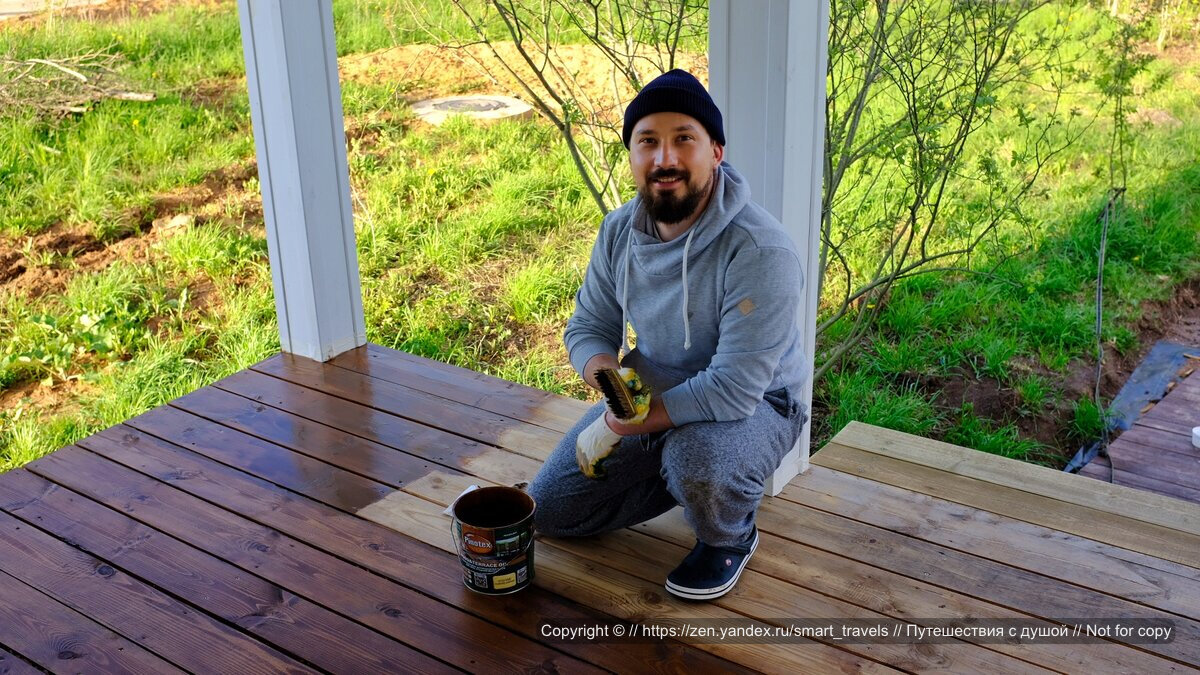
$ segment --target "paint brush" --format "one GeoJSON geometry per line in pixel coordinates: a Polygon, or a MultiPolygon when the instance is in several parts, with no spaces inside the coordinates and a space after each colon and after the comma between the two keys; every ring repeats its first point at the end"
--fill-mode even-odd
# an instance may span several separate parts
{"type": "Polygon", "coordinates": [[[628,419],[634,417],[637,413],[633,398],[634,394],[615,368],[602,368],[593,373],[611,411],[619,419],[628,419]]]}

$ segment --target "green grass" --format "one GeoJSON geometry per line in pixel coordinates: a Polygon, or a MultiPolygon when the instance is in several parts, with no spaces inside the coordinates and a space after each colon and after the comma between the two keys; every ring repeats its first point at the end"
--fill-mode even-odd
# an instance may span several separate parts
{"type": "MultiPolygon", "coordinates": [[[[554,130],[537,121],[478,126],[460,118],[433,129],[416,123],[400,99],[415,83],[343,84],[343,105],[351,136],[349,158],[368,339],[372,341],[568,395],[587,393],[567,363],[560,339],[600,220],[554,130]]],[[[1019,431],[1031,420],[1062,416],[1061,446],[1084,443],[1103,424],[1099,408],[1064,388],[1070,373],[1088,366],[1095,348],[1093,297],[1099,214],[1106,188],[1107,120],[1100,119],[1079,145],[1053,162],[1019,217],[1008,218],[973,266],[990,274],[921,275],[904,280],[879,302],[879,324],[816,388],[814,439],[818,444],[853,419],[1010,456],[1045,461],[1048,449],[1019,431]],[[994,383],[1016,403],[1002,419],[986,419],[969,403],[948,403],[940,388],[950,381],[994,383]]],[[[0,413],[0,469],[15,466],[252,364],[279,349],[261,216],[231,196],[188,227],[158,240],[136,264],[118,261],[96,274],[77,274],[63,292],[35,298],[0,296],[0,390],[50,384],[73,393],[61,410],[43,410],[33,401],[14,401],[0,413]]],[[[159,94],[155,103],[103,102],[85,114],[48,124],[20,111],[0,120],[0,236],[16,242],[59,223],[112,239],[158,214],[155,199],[253,154],[236,15],[231,6],[215,11],[183,7],[160,14],[91,25],[67,20],[6,33],[6,47],[25,58],[102,49],[125,56],[131,82],[159,94]],[[196,90],[223,92],[197,98],[196,90]]],[[[1109,234],[1103,339],[1124,354],[1140,348],[1134,328],[1147,303],[1166,298],[1172,286],[1197,274],[1200,183],[1200,65],[1158,62],[1145,77],[1173,83],[1139,95],[1137,105],[1167,110],[1181,125],[1138,128],[1124,210],[1109,234]]],[[[339,55],[428,39],[393,3],[359,0],[334,3],[339,55]]],[[[1106,31],[1102,14],[1082,8],[1071,23],[1084,55],[1106,31]]],[[[963,184],[948,211],[952,220],[976,220],[986,213],[978,188],[963,184]]],[[[421,2],[430,21],[461,37],[466,29],[448,3],[421,2]]],[[[1016,118],[998,113],[978,143],[989,148],[1018,133],[1016,118]]],[[[70,258],[31,250],[37,266],[70,268],[70,258]]],[[[850,333],[853,314],[821,337],[828,345],[850,333]]],[[[875,252],[865,244],[846,255],[864,266],[875,252]]],[[[1095,97],[1080,93],[1079,106],[1095,106],[1095,97]]]]}
{"type": "Polygon", "coordinates": [[[369,340],[436,358],[561,392],[581,390],[561,366],[565,357],[560,347],[525,343],[520,335],[560,332],[583,272],[595,226],[590,199],[577,182],[566,149],[553,143],[553,131],[538,123],[504,123],[484,128],[457,118],[438,128],[411,134],[398,127],[382,132],[375,148],[389,147],[388,155],[352,177],[362,199],[357,220],[359,252],[369,340]],[[550,147],[548,152],[529,152],[529,147],[550,147]],[[548,372],[532,365],[555,364],[548,372]]]}
{"type": "Polygon", "coordinates": [[[862,370],[854,371],[845,369],[822,380],[819,386],[822,400],[837,403],[831,405],[826,419],[828,428],[839,430],[851,421],[855,420],[918,435],[926,435],[938,427],[941,419],[931,400],[912,387],[905,388],[893,386],[880,376],[872,375],[862,370]]]}
{"type": "Polygon", "coordinates": [[[1022,459],[1036,459],[1042,450],[1038,443],[1032,440],[1020,438],[1016,426],[1012,424],[996,425],[976,415],[970,404],[966,404],[950,418],[950,425],[943,435],[943,439],[948,442],[1011,458],[1022,459]]]}
{"type": "MultiPolygon", "coordinates": [[[[254,282],[241,289],[225,281],[223,308],[217,313],[189,310],[184,295],[165,300],[170,291],[160,285],[165,278],[180,279],[184,273],[166,263],[136,272],[121,265],[98,277],[83,277],[80,286],[94,285],[101,306],[81,308],[104,318],[90,330],[44,329],[52,339],[40,345],[61,345],[64,350],[83,348],[82,353],[70,353],[65,372],[55,363],[36,362],[20,368],[36,369],[32,377],[46,376],[58,380],[67,373],[68,382],[78,380],[84,395],[77,398],[78,410],[47,419],[20,403],[0,413],[0,468],[16,466],[103,428],[120,422],[245,367],[279,350],[268,274],[260,269],[254,282]],[[94,337],[108,342],[103,347],[83,342],[94,337]],[[154,330],[147,328],[151,318],[155,320],[154,330]]],[[[82,309],[67,301],[59,318],[66,323],[82,309]]],[[[27,330],[37,324],[21,322],[27,330]]]]}
{"type": "MultiPolygon", "coordinates": [[[[818,385],[818,396],[830,404],[832,415],[817,436],[834,433],[847,416],[868,415],[887,427],[891,423],[862,402],[883,398],[936,397],[935,386],[913,393],[913,375],[965,377],[969,380],[992,380],[1013,391],[1019,403],[1003,420],[981,420],[973,409],[940,410],[930,433],[952,442],[1012,456],[1042,458],[1049,449],[1017,434],[1016,421],[1058,414],[1061,400],[1067,413],[1057,440],[1062,453],[1096,436],[1102,423],[1094,402],[1067,391],[1065,384],[1073,372],[1091,370],[1096,348],[1095,291],[1101,228],[1097,219],[1107,198],[1110,119],[1101,114],[1077,144],[1049,165],[1036,192],[1020,207],[1034,227],[1014,218],[997,232],[997,241],[1023,243],[1017,256],[1003,260],[1004,245],[975,258],[975,270],[997,265],[990,275],[954,274],[913,277],[898,284],[884,301],[876,329],[839,367],[840,373],[859,373],[867,367],[884,391],[849,396],[832,382],[818,385]]],[[[1125,206],[1110,226],[1106,255],[1102,340],[1123,355],[1142,349],[1135,327],[1148,303],[1167,300],[1176,285],[1200,273],[1200,168],[1194,163],[1200,149],[1200,63],[1157,61],[1136,81],[1132,106],[1167,111],[1179,124],[1135,126],[1125,206]],[[1156,79],[1170,84],[1154,88],[1156,79]]],[[[1101,13],[1077,7],[1071,24],[1073,52],[1096,51],[1111,27],[1101,13]]],[[[1020,133],[1009,117],[997,115],[981,140],[1006,138],[1020,133]]],[[[1099,100],[1084,88],[1074,92],[1071,104],[1092,111],[1099,100]]],[[[831,344],[847,333],[836,326],[823,337],[831,344]]],[[[968,188],[952,208],[972,198],[968,188]]]]}
{"type": "Polygon", "coordinates": [[[162,14],[108,23],[58,20],[43,28],[6,29],[6,52],[25,58],[48,58],[97,51],[122,57],[128,65],[122,74],[136,90],[154,92],[158,99],[147,104],[108,100],[96,103],[87,114],[54,123],[42,123],[28,111],[9,111],[0,127],[0,203],[5,205],[0,234],[35,233],[57,223],[95,228],[103,235],[129,225],[129,212],[146,207],[155,194],[197,181],[205,174],[252,152],[245,89],[236,85],[243,70],[238,24],[233,11],[213,12],[185,6],[162,14]],[[228,108],[208,108],[187,100],[197,85],[231,80],[228,108]]]}
{"type": "Polygon", "coordinates": [[[1106,413],[1092,400],[1087,398],[1078,400],[1074,405],[1070,428],[1072,435],[1084,443],[1097,439],[1104,430],[1106,413]]]}
{"type": "Polygon", "coordinates": [[[1019,398],[1023,411],[1028,414],[1036,414],[1044,410],[1052,401],[1054,390],[1053,385],[1049,378],[1035,373],[1031,373],[1017,381],[1014,386],[1019,398]]]}

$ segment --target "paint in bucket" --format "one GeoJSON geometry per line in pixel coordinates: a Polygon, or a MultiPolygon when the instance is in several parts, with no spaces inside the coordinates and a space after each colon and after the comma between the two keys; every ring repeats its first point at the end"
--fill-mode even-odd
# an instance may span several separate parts
{"type": "Polygon", "coordinates": [[[533,498],[523,491],[513,487],[493,486],[470,491],[460,496],[452,508],[452,536],[463,567],[465,586],[479,593],[495,595],[514,593],[529,585],[533,578],[533,516],[536,506],[533,498]]]}

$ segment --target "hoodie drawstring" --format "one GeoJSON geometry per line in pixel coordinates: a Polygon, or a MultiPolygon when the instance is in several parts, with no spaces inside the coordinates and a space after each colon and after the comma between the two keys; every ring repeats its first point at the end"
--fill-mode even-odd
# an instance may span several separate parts
{"type": "MultiPolygon", "coordinates": [[[[684,351],[690,350],[691,343],[690,339],[689,294],[687,274],[690,244],[697,228],[691,227],[685,242],[683,254],[682,273],[683,297],[682,305],[684,333],[684,351]]],[[[632,232],[627,238],[624,269],[624,284],[622,290],[621,304],[622,314],[622,336],[621,353],[627,355],[629,351],[628,344],[628,332],[629,328],[627,307],[628,289],[630,281],[630,263],[632,238],[632,232]]]]}
{"type": "Polygon", "coordinates": [[[685,243],[683,254],[682,273],[683,297],[683,303],[684,345],[684,351],[689,350],[691,345],[690,338],[690,328],[687,272],[690,243],[697,228],[693,225],[689,230],[689,233],[685,243]]]}
{"type": "Polygon", "coordinates": [[[627,237],[627,244],[625,254],[624,285],[622,291],[621,305],[622,311],[622,335],[621,354],[628,355],[629,351],[627,337],[628,333],[627,304],[628,288],[630,281],[629,275],[630,271],[630,267],[631,245],[633,236],[631,231],[627,237]]]}

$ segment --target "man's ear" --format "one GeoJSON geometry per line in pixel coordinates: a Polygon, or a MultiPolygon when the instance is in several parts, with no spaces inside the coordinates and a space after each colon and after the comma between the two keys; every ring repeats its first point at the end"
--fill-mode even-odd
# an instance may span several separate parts
{"type": "Polygon", "coordinates": [[[723,161],[724,147],[720,144],[714,140],[712,142],[714,150],[714,156],[715,160],[718,165],[723,161]]]}

